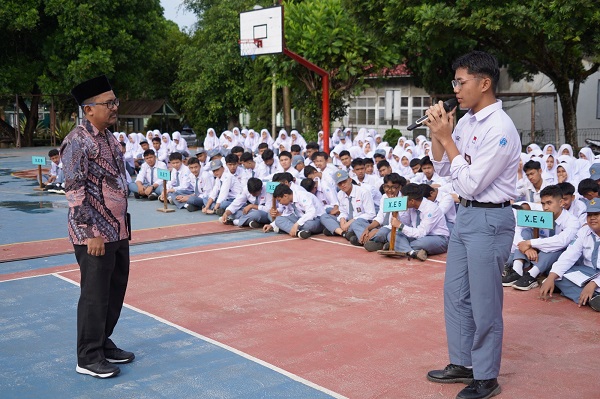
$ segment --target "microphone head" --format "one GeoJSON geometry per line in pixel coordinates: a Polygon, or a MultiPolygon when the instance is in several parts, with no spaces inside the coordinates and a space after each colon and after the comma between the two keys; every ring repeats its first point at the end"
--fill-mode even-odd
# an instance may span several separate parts
{"type": "Polygon", "coordinates": [[[445,111],[448,112],[449,112],[457,106],[457,102],[456,98],[451,98],[443,103],[445,111]]]}

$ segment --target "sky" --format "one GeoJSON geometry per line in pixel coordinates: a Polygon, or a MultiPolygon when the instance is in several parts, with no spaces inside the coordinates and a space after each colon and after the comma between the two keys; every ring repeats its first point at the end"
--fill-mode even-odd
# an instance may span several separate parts
{"type": "Polygon", "coordinates": [[[165,18],[173,21],[177,23],[182,30],[185,27],[190,27],[196,22],[196,18],[195,14],[185,10],[180,6],[183,0],[161,0],[161,4],[164,9],[164,14],[165,18]]]}

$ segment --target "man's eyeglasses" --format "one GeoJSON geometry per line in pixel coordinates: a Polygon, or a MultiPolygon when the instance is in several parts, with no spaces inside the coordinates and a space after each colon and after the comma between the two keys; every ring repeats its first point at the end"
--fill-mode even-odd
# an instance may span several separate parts
{"type": "Polygon", "coordinates": [[[107,108],[111,110],[120,105],[120,102],[118,98],[113,99],[115,100],[111,100],[104,102],[93,103],[83,104],[83,106],[105,105],[107,108]]]}
{"type": "Polygon", "coordinates": [[[451,82],[453,89],[459,88],[460,89],[465,82],[477,79],[481,79],[478,77],[475,78],[462,80],[452,80],[451,82]]]}

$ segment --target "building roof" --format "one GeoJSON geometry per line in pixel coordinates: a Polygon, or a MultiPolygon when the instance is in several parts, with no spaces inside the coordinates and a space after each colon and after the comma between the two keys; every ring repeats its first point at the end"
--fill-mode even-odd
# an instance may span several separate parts
{"type": "Polygon", "coordinates": [[[401,64],[391,68],[383,68],[378,72],[367,76],[371,78],[388,77],[410,77],[411,73],[405,64],[401,64]]]}
{"type": "Polygon", "coordinates": [[[161,100],[138,100],[122,101],[119,106],[119,117],[122,118],[142,118],[140,117],[148,118],[153,115],[178,115],[176,111],[163,99],[161,100]]]}

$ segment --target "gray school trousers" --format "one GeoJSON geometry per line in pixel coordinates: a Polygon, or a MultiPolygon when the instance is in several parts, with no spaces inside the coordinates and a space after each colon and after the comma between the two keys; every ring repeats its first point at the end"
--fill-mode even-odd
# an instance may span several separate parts
{"type": "MultiPolygon", "coordinates": [[[[321,223],[323,227],[332,232],[333,232],[340,227],[340,224],[336,217],[328,214],[323,214],[320,218],[321,223]]],[[[353,231],[359,238],[370,223],[369,221],[361,218],[356,218],[352,223],[347,231],[353,231]]]]}
{"type": "Polygon", "coordinates": [[[194,193],[193,191],[185,190],[179,190],[177,191],[169,194],[168,197],[169,198],[173,201],[173,203],[178,209],[182,209],[184,207],[184,203],[177,201],[176,197],[180,195],[190,195],[190,199],[194,193]]]}
{"type": "Polygon", "coordinates": [[[243,208],[232,215],[231,219],[236,220],[236,218],[239,222],[238,226],[240,227],[244,226],[248,226],[251,221],[255,221],[262,224],[266,224],[270,223],[269,214],[265,211],[254,209],[250,210],[247,214],[243,214],[243,208]]]}
{"type": "MultiPolygon", "coordinates": [[[[275,225],[282,231],[289,233],[292,227],[300,218],[294,214],[284,216],[278,216],[275,221],[275,225]]],[[[323,230],[319,217],[317,217],[304,223],[305,224],[299,227],[298,231],[303,230],[309,231],[312,234],[320,234],[323,230]]]]}
{"type": "MultiPolygon", "coordinates": [[[[561,294],[577,303],[579,302],[579,297],[584,287],[580,287],[574,283],[564,277],[560,280],[556,280],[554,285],[561,290],[561,294]]],[[[576,264],[568,270],[568,272],[579,271],[583,273],[587,276],[591,276],[595,273],[594,269],[588,266],[581,264],[576,264]]]]}
{"type": "MultiPolygon", "coordinates": [[[[544,252],[540,251],[538,254],[538,261],[534,263],[529,261],[528,257],[524,254],[517,248],[514,253],[511,254],[511,260],[525,260],[524,264],[527,265],[527,261],[533,265],[537,266],[540,272],[544,274],[550,270],[553,264],[557,261],[560,256],[564,251],[564,249],[559,251],[551,252],[544,252]]],[[[533,239],[533,230],[529,228],[522,231],[521,235],[524,240],[529,240],[533,239]]]]}
{"type": "Polygon", "coordinates": [[[503,305],[503,288],[501,282],[503,266],[509,256],[515,229],[514,215],[511,207],[497,208],[487,208],[465,207],[461,205],[458,210],[456,221],[449,243],[444,288],[444,311],[450,363],[464,366],[473,366],[474,379],[488,379],[497,378],[500,369],[503,333],[502,309],[503,305]]]}
{"type": "MultiPolygon", "coordinates": [[[[447,251],[448,245],[448,237],[436,235],[427,236],[416,239],[407,236],[401,232],[395,231],[396,236],[394,250],[395,252],[409,252],[412,250],[417,250],[424,249],[428,254],[433,255],[444,253],[447,251]]],[[[390,242],[392,232],[387,240],[390,242]]]]}

